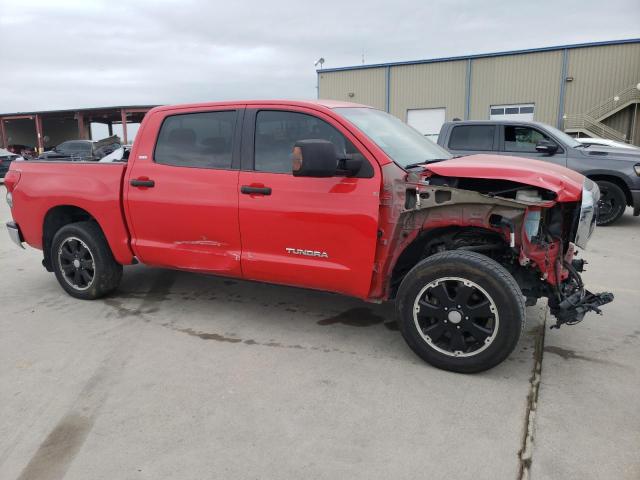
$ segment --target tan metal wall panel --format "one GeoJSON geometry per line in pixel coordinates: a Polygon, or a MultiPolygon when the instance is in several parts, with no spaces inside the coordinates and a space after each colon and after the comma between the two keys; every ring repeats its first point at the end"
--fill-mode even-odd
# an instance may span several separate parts
{"type": "Polygon", "coordinates": [[[640,43],[630,43],[632,44],[612,45],[582,48],[569,50],[567,76],[574,77],[573,81],[566,84],[565,114],[577,114],[584,113],[625,89],[640,82],[640,43]]]}
{"type": "Polygon", "coordinates": [[[632,131],[632,124],[634,112],[635,105],[631,105],[626,108],[603,120],[604,124],[628,136],[626,137],[631,139],[632,131]]]}
{"type": "Polygon", "coordinates": [[[471,92],[470,119],[477,120],[489,119],[490,105],[531,103],[535,104],[534,120],[555,125],[557,120],[560,91],[560,80],[562,72],[562,51],[545,52],[475,59],[472,63],[471,92]]]}
{"type": "Polygon", "coordinates": [[[444,62],[399,66],[391,67],[390,78],[390,113],[406,122],[408,109],[430,108],[446,108],[446,120],[448,121],[456,117],[464,119],[465,103],[466,73],[467,60],[459,61],[444,62]]]}
{"type": "Polygon", "coordinates": [[[319,74],[319,98],[353,102],[371,106],[383,110],[385,109],[386,89],[386,68],[370,68],[372,69],[351,70],[332,72],[323,72],[319,74]],[[353,93],[353,97],[349,97],[349,93],[353,93]]]}

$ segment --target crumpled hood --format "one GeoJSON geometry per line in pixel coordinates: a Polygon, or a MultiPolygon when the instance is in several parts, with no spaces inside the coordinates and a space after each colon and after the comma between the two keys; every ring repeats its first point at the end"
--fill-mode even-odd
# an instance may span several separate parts
{"type": "Polygon", "coordinates": [[[578,201],[581,197],[583,185],[585,177],[579,173],[553,163],[519,157],[480,154],[456,158],[426,165],[426,170],[441,176],[452,177],[498,179],[517,182],[546,189],[556,193],[558,201],[563,202],[578,201]]]}

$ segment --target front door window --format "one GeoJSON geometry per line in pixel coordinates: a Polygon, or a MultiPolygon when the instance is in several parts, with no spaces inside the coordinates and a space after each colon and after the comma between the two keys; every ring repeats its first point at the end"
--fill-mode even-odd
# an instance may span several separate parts
{"type": "Polygon", "coordinates": [[[505,126],[504,133],[505,137],[504,142],[504,151],[511,152],[536,153],[536,146],[539,141],[544,140],[552,141],[549,137],[538,130],[525,126],[505,126]]]}
{"type": "Polygon", "coordinates": [[[290,155],[296,142],[300,140],[313,139],[320,139],[330,141],[334,146],[339,158],[345,158],[346,154],[356,153],[355,146],[332,126],[317,117],[301,113],[285,111],[261,111],[257,113],[255,139],[255,170],[260,172],[283,173],[292,173],[292,164],[290,155]]]}

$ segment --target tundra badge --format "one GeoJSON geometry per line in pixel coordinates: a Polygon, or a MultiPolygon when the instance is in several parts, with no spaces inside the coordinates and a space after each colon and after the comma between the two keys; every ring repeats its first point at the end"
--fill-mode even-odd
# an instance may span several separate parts
{"type": "Polygon", "coordinates": [[[325,258],[329,258],[327,253],[323,251],[309,250],[292,248],[287,246],[285,249],[288,254],[315,257],[325,258]]]}

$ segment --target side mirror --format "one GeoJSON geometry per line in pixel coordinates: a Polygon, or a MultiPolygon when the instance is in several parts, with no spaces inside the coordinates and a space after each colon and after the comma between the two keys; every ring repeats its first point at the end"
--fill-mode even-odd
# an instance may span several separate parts
{"type": "Polygon", "coordinates": [[[553,155],[558,149],[558,146],[554,143],[548,140],[542,140],[538,141],[535,148],[536,150],[537,151],[541,153],[545,153],[549,155],[553,155]]]}
{"type": "Polygon", "coordinates": [[[338,158],[333,144],[327,140],[315,139],[299,140],[294,146],[292,154],[292,172],[294,176],[309,177],[331,177],[335,175],[338,165],[338,158]]]}
{"type": "Polygon", "coordinates": [[[341,173],[349,177],[358,175],[362,169],[363,165],[365,161],[364,157],[359,153],[354,153],[352,154],[348,154],[346,158],[339,160],[338,169],[341,173]]]}

